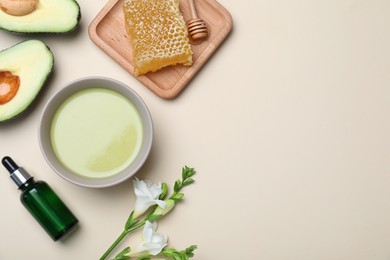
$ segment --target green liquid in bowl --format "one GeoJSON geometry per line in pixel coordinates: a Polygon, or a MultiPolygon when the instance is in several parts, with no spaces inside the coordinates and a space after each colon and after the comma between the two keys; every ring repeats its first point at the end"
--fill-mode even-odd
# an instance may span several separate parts
{"type": "Polygon", "coordinates": [[[127,98],[116,92],[111,90],[100,88],[89,88],[78,92],[69,97],[59,108],[55,114],[51,127],[51,143],[54,151],[57,157],[62,164],[71,171],[79,175],[91,178],[102,178],[111,176],[120,172],[130,165],[139,152],[142,144],[143,136],[143,128],[141,118],[136,108],[127,98]]]}

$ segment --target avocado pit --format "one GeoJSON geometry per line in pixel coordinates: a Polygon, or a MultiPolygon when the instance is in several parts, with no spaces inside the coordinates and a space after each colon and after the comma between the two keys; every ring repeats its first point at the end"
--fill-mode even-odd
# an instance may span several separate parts
{"type": "Polygon", "coordinates": [[[15,16],[24,16],[29,14],[35,11],[36,10],[39,3],[39,0],[0,0],[0,9],[4,12],[10,15],[15,16]]]}
{"type": "Polygon", "coordinates": [[[0,105],[3,105],[7,103],[13,99],[16,95],[19,89],[20,84],[20,80],[19,76],[15,75],[14,75],[9,71],[0,71],[0,105]]]}

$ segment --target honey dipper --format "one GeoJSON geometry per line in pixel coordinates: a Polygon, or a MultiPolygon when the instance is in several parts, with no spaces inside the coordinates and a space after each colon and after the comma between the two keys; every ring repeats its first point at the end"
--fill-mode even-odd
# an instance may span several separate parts
{"type": "Polygon", "coordinates": [[[205,22],[200,18],[198,18],[197,12],[195,7],[194,0],[188,0],[190,9],[191,17],[191,19],[186,22],[188,30],[189,36],[193,43],[200,43],[207,39],[209,36],[209,30],[205,22]]]}

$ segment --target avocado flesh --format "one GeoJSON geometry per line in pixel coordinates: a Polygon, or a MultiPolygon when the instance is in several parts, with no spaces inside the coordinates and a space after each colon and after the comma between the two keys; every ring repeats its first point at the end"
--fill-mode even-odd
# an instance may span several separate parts
{"type": "Polygon", "coordinates": [[[54,62],[53,55],[47,46],[42,41],[36,40],[28,40],[13,46],[0,52],[0,71],[9,71],[14,75],[19,76],[20,80],[19,90],[18,91],[14,98],[7,103],[0,105],[0,122],[13,118],[23,112],[33,101],[41,89],[52,70],[54,62]]]}
{"type": "Polygon", "coordinates": [[[24,33],[63,33],[71,31],[76,28],[80,19],[80,8],[78,4],[75,0],[40,0],[36,10],[29,14],[24,16],[15,16],[9,15],[0,9],[0,28],[13,32],[24,33]]]}

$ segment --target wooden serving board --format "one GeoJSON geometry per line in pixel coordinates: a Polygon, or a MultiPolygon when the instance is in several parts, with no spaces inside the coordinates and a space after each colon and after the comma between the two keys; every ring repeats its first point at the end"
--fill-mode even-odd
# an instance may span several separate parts
{"type": "MultiPolygon", "coordinates": [[[[198,16],[206,22],[211,30],[210,37],[203,43],[196,45],[192,45],[193,55],[193,65],[190,67],[179,65],[167,67],[155,72],[151,72],[141,76],[136,77],[138,80],[160,97],[168,99],[176,97],[184,88],[225,39],[232,29],[232,20],[231,16],[227,10],[214,0],[195,0],[195,4],[198,12],[198,16]]],[[[130,41],[125,28],[125,21],[122,8],[124,0],[110,0],[89,26],[89,35],[93,42],[134,76],[133,52],[130,45],[130,41]]],[[[190,20],[190,14],[188,0],[180,0],[180,9],[183,15],[185,21],[190,20]]]]}

